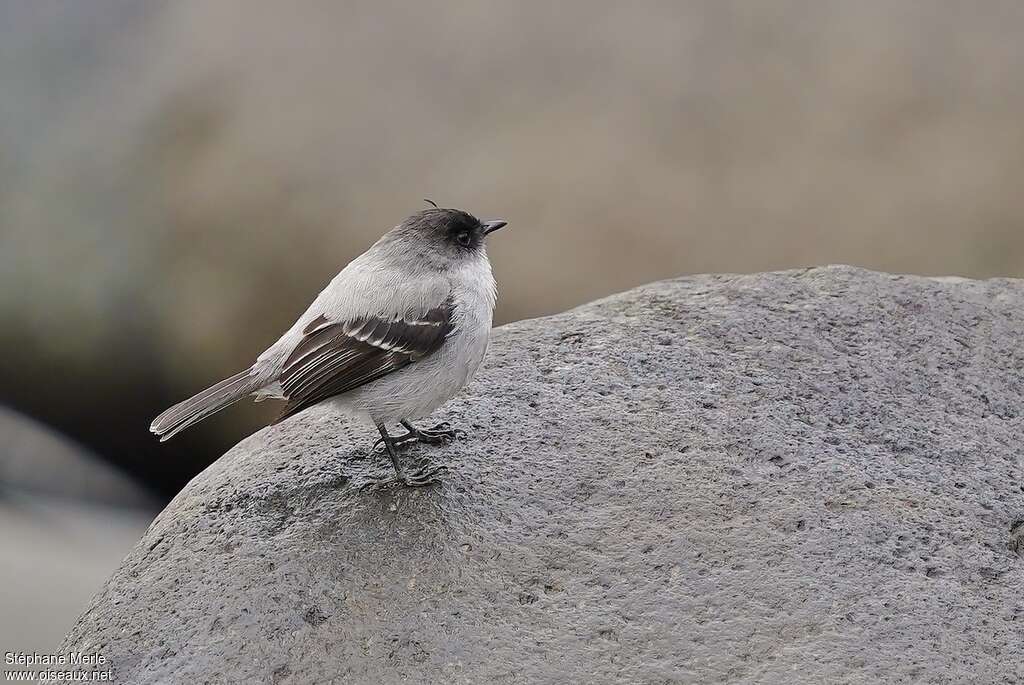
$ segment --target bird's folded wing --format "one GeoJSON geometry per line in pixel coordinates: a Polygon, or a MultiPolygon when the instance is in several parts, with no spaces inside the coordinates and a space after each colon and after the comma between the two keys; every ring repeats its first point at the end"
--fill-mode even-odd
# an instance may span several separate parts
{"type": "Polygon", "coordinates": [[[304,336],[288,357],[279,378],[283,394],[288,400],[278,421],[332,396],[341,394],[377,379],[429,355],[438,349],[452,329],[453,304],[449,300],[417,317],[385,319],[373,316],[358,317],[348,321],[334,322],[320,316],[304,328],[304,336]]]}

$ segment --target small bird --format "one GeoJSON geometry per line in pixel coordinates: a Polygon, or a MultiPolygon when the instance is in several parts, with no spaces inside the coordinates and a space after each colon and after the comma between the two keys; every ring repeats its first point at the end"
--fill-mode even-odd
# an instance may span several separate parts
{"type": "Polygon", "coordinates": [[[345,267],[315,299],[294,325],[247,369],[166,410],[153,421],[150,429],[163,441],[245,397],[286,400],[278,421],[327,400],[349,415],[374,423],[384,444],[400,482],[414,487],[436,482],[437,469],[405,473],[397,456],[398,447],[414,442],[434,444],[454,439],[459,433],[444,423],[424,431],[412,425],[455,396],[471,379],[483,360],[489,339],[497,292],[485,246],[486,236],[508,224],[503,220],[481,221],[465,211],[434,206],[408,217],[345,267]],[[408,432],[392,437],[385,428],[387,423],[400,423],[408,432]]]}

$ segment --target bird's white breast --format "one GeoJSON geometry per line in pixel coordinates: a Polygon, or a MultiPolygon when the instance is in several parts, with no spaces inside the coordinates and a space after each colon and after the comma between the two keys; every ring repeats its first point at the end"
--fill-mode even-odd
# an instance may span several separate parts
{"type": "Polygon", "coordinates": [[[491,329],[493,310],[496,300],[496,286],[486,254],[468,262],[448,272],[449,293],[454,303],[453,329],[440,349],[429,356],[367,385],[335,398],[334,403],[349,412],[376,422],[393,422],[424,417],[456,395],[472,378],[481,364],[485,355],[491,329]]]}

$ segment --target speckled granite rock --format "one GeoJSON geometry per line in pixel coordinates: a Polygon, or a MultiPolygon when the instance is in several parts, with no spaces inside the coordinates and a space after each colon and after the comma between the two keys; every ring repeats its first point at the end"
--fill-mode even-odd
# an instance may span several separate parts
{"type": "Polygon", "coordinates": [[[450,465],[442,485],[416,490],[366,484],[389,473],[387,459],[368,452],[374,433],[318,408],[248,438],[196,478],[164,511],[67,637],[63,648],[106,654],[120,682],[787,682],[1024,682],[1024,282],[890,276],[844,267],[746,276],[700,276],[652,284],[563,314],[498,329],[487,364],[469,391],[437,415],[471,431],[470,437],[443,448],[414,447],[405,458],[428,457],[450,465]]]}

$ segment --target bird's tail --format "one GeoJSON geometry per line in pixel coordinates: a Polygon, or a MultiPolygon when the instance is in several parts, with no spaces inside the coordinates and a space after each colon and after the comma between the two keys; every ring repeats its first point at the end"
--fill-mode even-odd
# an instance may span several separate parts
{"type": "Polygon", "coordinates": [[[236,402],[257,390],[258,382],[252,373],[252,369],[247,369],[216,384],[199,393],[193,397],[171,407],[158,416],[151,425],[150,430],[160,437],[161,442],[166,441],[181,431],[236,402]]]}

